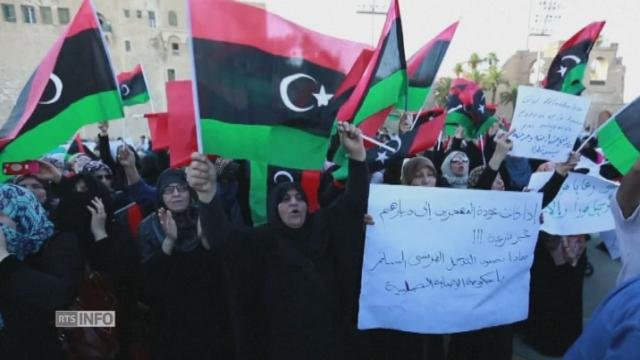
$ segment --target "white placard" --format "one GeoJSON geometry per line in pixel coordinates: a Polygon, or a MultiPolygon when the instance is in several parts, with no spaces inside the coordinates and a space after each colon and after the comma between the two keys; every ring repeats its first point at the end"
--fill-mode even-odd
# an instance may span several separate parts
{"type": "Polygon", "coordinates": [[[510,155],[529,158],[548,160],[558,162],[563,162],[567,160],[578,136],[582,130],[590,103],[589,99],[546,89],[524,86],[519,86],[517,100],[511,127],[515,132],[511,137],[514,145],[510,155]]]}
{"type": "Polygon", "coordinates": [[[419,333],[452,333],[511,323],[528,318],[530,269],[538,233],[542,195],[537,193],[502,192],[492,191],[444,189],[409,186],[371,185],[368,213],[374,217],[375,225],[367,227],[363,266],[358,327],[362,329],[381,328],[394,329],[419,333]]]}
{"type": "MultiPolygon", "coordinates": [[[[610,209],[610,202],[616,191],[618,185],[602,178],[576,173],[570,173],[564,182],[561,189],[552,202],[543,209],[544,219],[541,229],[551,234],[560,235],[572,235],[594,233],[611,230],[615,228],[613,216],[610,209]]],[[[532,174],[528,187],[533,190],[538,190],[544,186],[554,172],[542,172],[532,174]]]]}

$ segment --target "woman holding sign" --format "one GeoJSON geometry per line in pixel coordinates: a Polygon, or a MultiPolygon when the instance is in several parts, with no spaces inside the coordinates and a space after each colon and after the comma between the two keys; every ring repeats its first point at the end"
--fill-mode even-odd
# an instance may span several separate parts
{"type": "MultiPolygon", "coordinates": [[[[507,360],[512,358],[513,350],[513,326],[509,324],[467,332],[453,334],[450,342],[448,356],[448,360],[465,359],[507,360]]],[[[507,155],[513,146],[509,137],[510,133],[499,133],[495,139],[495,150],[487,166],[474,169],[471,173],[469,184],[469,188],[478,189],[504,191],[505,187],[500,177],[499,172],[507,155]]],[[[568,162],[558,165],[554,174],[544,187],[539,191],[543,193],[543,208],[549,204],[558,193],[567,175],[577,164],[577,157],[574,153],[568,162]]]]}

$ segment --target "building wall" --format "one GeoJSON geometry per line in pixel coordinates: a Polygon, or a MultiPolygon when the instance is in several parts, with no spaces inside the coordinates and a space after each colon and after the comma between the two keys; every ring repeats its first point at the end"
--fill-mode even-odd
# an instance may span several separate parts
{"type": "MultiPolygon", "coordinates": [[[[126,108],[126,120],[113,121],[110,126],[110,134],[114,137],[125,135],[130,138],[134,139],[148,132],[146,121],[141,115],[152,111],[166,111],[165,83],[168,79],[168,70],[173,68],[176,80],[186,80],[191,78],[191,73],[187,31],[187,16],[184,0],[94,0],[96,9],[103,21],[103,29],[111,56],[112,63],[116,72],[129,71],[138,63],[142,63],[150,90],[153,104],[144,104],[126,108]],[[170,26],[169,21],[169,11],[175,11],[177,20],[177,26],[170,26]],[[125,42],[129,42],[130,50],[125,49],[125,42]],[[178,50],[173,50],[172,43],[177,44],[178,50]],[[150,16],[155,18],[155,24],[151,23],[150,16]],[[127,18],[125,10],[129,12],[127,18]]],[[[38,1],[0,0],[0,4],[13,4],[16,10],[17,22],[7,22],[0,13],[0,41],[3,51],[0,61],[0,124],[6,120],[20,92],[30,75],[38,65],[52,44],[64,29],[64,25],[60,23],[56,13],[58,8],[67,8],[72,19],[82,0],[42,0],[38,1]],[[21,5],[33,5],[36,10],[36,23],[31,25],[22,20],[21,5]],[[51,7],[53,14],[53,25],[42,24],[40,6],[51,7]]],[[[95,124],[82,130],[82,137],[91,138],[98,134],[95,124]]]]}

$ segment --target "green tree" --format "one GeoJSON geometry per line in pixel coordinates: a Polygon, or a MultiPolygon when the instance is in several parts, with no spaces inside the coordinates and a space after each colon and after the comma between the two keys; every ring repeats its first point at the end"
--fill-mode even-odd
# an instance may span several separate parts
{"type": "Polygon", "coordinates": [[[509,90],[501,92],[500,95],[500,104],[505,105],[512,104],[515,106],[517,98],[518,89],[517,86],[510,86],[509,90]]]}
{"type": "Polygon", "coordinates": [[[456,76],[456,78],[460,78],[460,77],[464,72],[464,65],[461,63],[456,63],[453,70],[456,76]]]}
{"type": "Polygon", "coordinates": [[[447,97],[453,80],[449,77],[441,77],[437,82],[434,89],[434,99],[435,103],[439,106],[445,107],[447,102],[447,97]]]}
{"type": "Polygon", "coordinates": [[[474,52],[470,56],[468,63],[471,69],[471,71],[477,70],[479,64],[483,62],[484,61],[478,54],[474,52]]]}
{"type": "Polygon", "coordinates": [[[505,79],[503,78],[503,74],[501,69],[494,65],[490,67],[484,75],[483,79],[481,86],[485,89],[491,91],[492,95],[491,94],[492,103],[496,103],[496,98],[498,94],[498,90],[499,86],[506,83],[505,79]]]}

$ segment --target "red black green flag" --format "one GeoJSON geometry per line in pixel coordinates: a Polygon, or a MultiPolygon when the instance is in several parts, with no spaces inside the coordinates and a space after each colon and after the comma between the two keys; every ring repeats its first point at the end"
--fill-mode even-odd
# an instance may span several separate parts
{"type": "Polygon", "coordinates": [[[0,129],[0,163],[35,159],[65,143],[84,125],[123,117],[122,106],[117,84],[103,40],[98,21],[90,1],[84,0],[73,20],[48,52],[23,89],[8,119],[0,129]]]}
{"type": "Polygon", "coordinates": [[[335,38],[312,31],[254,6],[227,0],[189,0],[196,95],[196,116],[199,121],[199,132],[204,152],[236,159],[248,159],[286,167],[305,169],[319,169],[323,163],[337,110],[344,100],[334,94],[354,62],[366,45],[335,38]]]}
{"type": "Polygon", "coordinates": [[[148,89],[142,67],[139,63],[132,71],[127,72],[123,72],[117,75],[118,84],[123,103],[123,105],[128,106],[145,103],[150,100],[148,89]]]}
{"type": "Polygon", "coordinates": [[[403,134],[394,134],[386,145],[396,150],[392,152],[387,149],[377,146],[368,150],[366,154],[370,172],[380,171],[385,168],[389,160],[401,159],[406,157],[410,157],[427,150],[433,147],[436,143],[444,125],[446,115],[443,109],[437,108],[422,113],[418,116],[413,129],[403,134]]]}
{"type": "Polygon", "coordinates": [[[347,101],[340,109],[337,115],[337,120],[351,122],[359,127],[365,135],[374,136],[396,104],[403,91],[406,91],[406,83],[407,77],[402,28],[398,0],[393,0],[390,5],[383,31],[375,51],[362,77],[347,101]]]}
{"type": "Polygon", "coordinates": [[[620,173],[625,174],[629,172],[637,160],[640,159],[640,98],[636,98],[633,102],[628,105],[616,114],[603,125],[598,132],[598,141],[607,158],[620,173]]]}
{"type": "Polygon", "coordinates": [[[318,194],[321,172],[318,170],[303,170],[279,167],[253,161],[250,161],[250,202],[252,221],[254,226],[262,225],[267,222],[267,196],[275,186],[283,182],[295,182],[300,184],[304,191],[308,201],[308,211],[313,212],[319,209],[318,198],[318,194]]]}
{"type": "Polygon", "coordinates": [[[409,60],[407,64],[408,86],[407,95],[400,98],[396,107],[407,111],[416,112],[420,110],[428,96],[432,85],[452,39],[458,26],[458,21],[449,26],[415,53],[409,60]]]}
{"type": "Polygon", "coordinates": [[[563,44],[551,64],[547,75],[542,84],[544,88],[563,92],[576,95],[580,95],[585,88],[582,81],[591,49],[593,48],[600,33],[605,24],[605,20],[600,22],[594,22],[588,25],[575,34],[563,44]]]}
{"type": "Polygon", "coordinates": [[[495,115],[495,106],[486,103],[484,92],[477,84],[469,80],[460,78],[453,81],[447,100],[447,111],[445,131],[448,136],[454,135],[455,131],[458,126],[462,126],[465,130],[465,137],[469,139],[474,139],[483,135],[493,124],[496,120],[495,115]]]}

